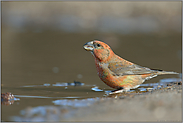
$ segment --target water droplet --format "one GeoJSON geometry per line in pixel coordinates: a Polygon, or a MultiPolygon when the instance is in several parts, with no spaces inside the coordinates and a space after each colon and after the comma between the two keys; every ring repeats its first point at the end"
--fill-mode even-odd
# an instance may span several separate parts
{"type": "Polygon", "coordinates": [[[84,77],[83,76],[82,74],[78,74],[77,77],[78,78],[80,79],[84,77]]]}
{"type": "Polygon", "coordinates": [[[53,67],[52,70],[54,73],[58,73],[59,72],[59,68],[57,67],[53,67]]]}

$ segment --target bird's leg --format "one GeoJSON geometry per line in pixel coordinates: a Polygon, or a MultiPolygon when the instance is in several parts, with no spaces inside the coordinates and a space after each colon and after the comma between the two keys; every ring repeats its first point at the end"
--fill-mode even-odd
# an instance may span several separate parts
{"type": "Polygon", "coordinates": [[[122,87],[119,88],[115,90],[112,90],[111,93],[108,94],[122,93],[124,90],[124,88],[122,87]]]}

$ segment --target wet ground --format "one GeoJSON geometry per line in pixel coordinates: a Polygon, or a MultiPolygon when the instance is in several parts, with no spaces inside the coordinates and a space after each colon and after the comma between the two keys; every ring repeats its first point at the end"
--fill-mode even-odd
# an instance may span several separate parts
{"type": "MultiPolygon", "coordinates": [[[[181,121],[181,103],[182,83],[181,79],[173,79],[165,79],[161,80],[161,81],[157,87],[157,83],[151,84],[152,88],[146,88],[142,91],[139,90],[122,93],[114,94],[109,94],[111,95],[106,94],[102,97],[98,97],[81,99],[59,99],[59,97],[55,98],[52,105],[43,105],[34,107],[30,106],[20,111],[18,116],[12,116],[8,119],[11,121],[20,121],[18,122],[27,121],[32,121],[36,122],[43,121],[181,121]]],[[[47,97],[31,97],[34,98],[49,98],[47,97]]]]}
{"type": "MultiPolygon", "coordinates": [[[[7,29],[2,32],[2,78],[1,87],[2,93],[11,92],[18,100],[14,101],[10,106],[2,105],[2,121],[46,121],[54,119],[60,121],[68,120],[71,121],[79,121],[83,120],[88,121],[92,120],[101,121],[125,121],[136,120],[141,121],[146,120],[150,121],[157,120],[180,120],[181,98],[181,86],[177,85],[174,90],[169,89],[168,93],[165,91],[149,94],[132,98],[128,98],[124,100],[106,97],[106,91],[113,90],[107,86],[98,78],[94,64],[94,60],[91,54],[87,52],[82,48],[83,44],[94,39],[99,39],[107,42],[117,54],[128,60],[145,67],[161,69],[168,71],[173,71],[181,73],[181,38],[180,34],[161,35],[130,35],[104,34],[71,34],[59,32],[51,32],[47,31],[43,32],[36,32],[32,31],[28,32],[14,32],[7,29]],[[158,115],[158,112],[161,112],[162,116],[158,115]],[[172,112],[172,114],[167,114],[167,112],[172,112]],[[138,105],[132,108],[130,106],[138,105]],[[90,113],[99,115],[91,115],[90,113]],[[106,116],[106,120],[102,118],[106,116]],[[88,109],[91,111],[87,113],[88,109]],[[122,115],[116,115],[120,113],[122,115]]],[[[162,75],[145,82],[137,89],[132,91],[133,93],[141,91],[146,92],[148,90],[165,87],[163,83],[180,81],[180,76],[174,75],[162,75]]]]}

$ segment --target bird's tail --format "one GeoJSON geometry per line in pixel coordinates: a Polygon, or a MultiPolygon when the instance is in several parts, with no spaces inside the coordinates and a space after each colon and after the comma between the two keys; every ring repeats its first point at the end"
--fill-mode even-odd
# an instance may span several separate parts
{"type": "Polygon", "coordinates": [[[159,71],[158,73],[159,75],[166,74],[178,74],[180,73],[169,71],[159,71]]]}

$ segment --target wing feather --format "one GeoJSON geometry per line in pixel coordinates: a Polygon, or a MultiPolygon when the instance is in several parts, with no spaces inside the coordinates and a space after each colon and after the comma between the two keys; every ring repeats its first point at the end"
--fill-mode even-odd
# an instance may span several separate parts
{"type": "Polygon", "coordinates": [[[111,71],[113,75],[119,76],[126,75],[138,75],[145,74],[154,73],[158,71],[159,70],[152,70],[148,68],[140,66],[135,64],[129,65],[122,64],[122,62],[111,62],[113,63],[109,63],[108,67],[110,71],[111,71]]]}

